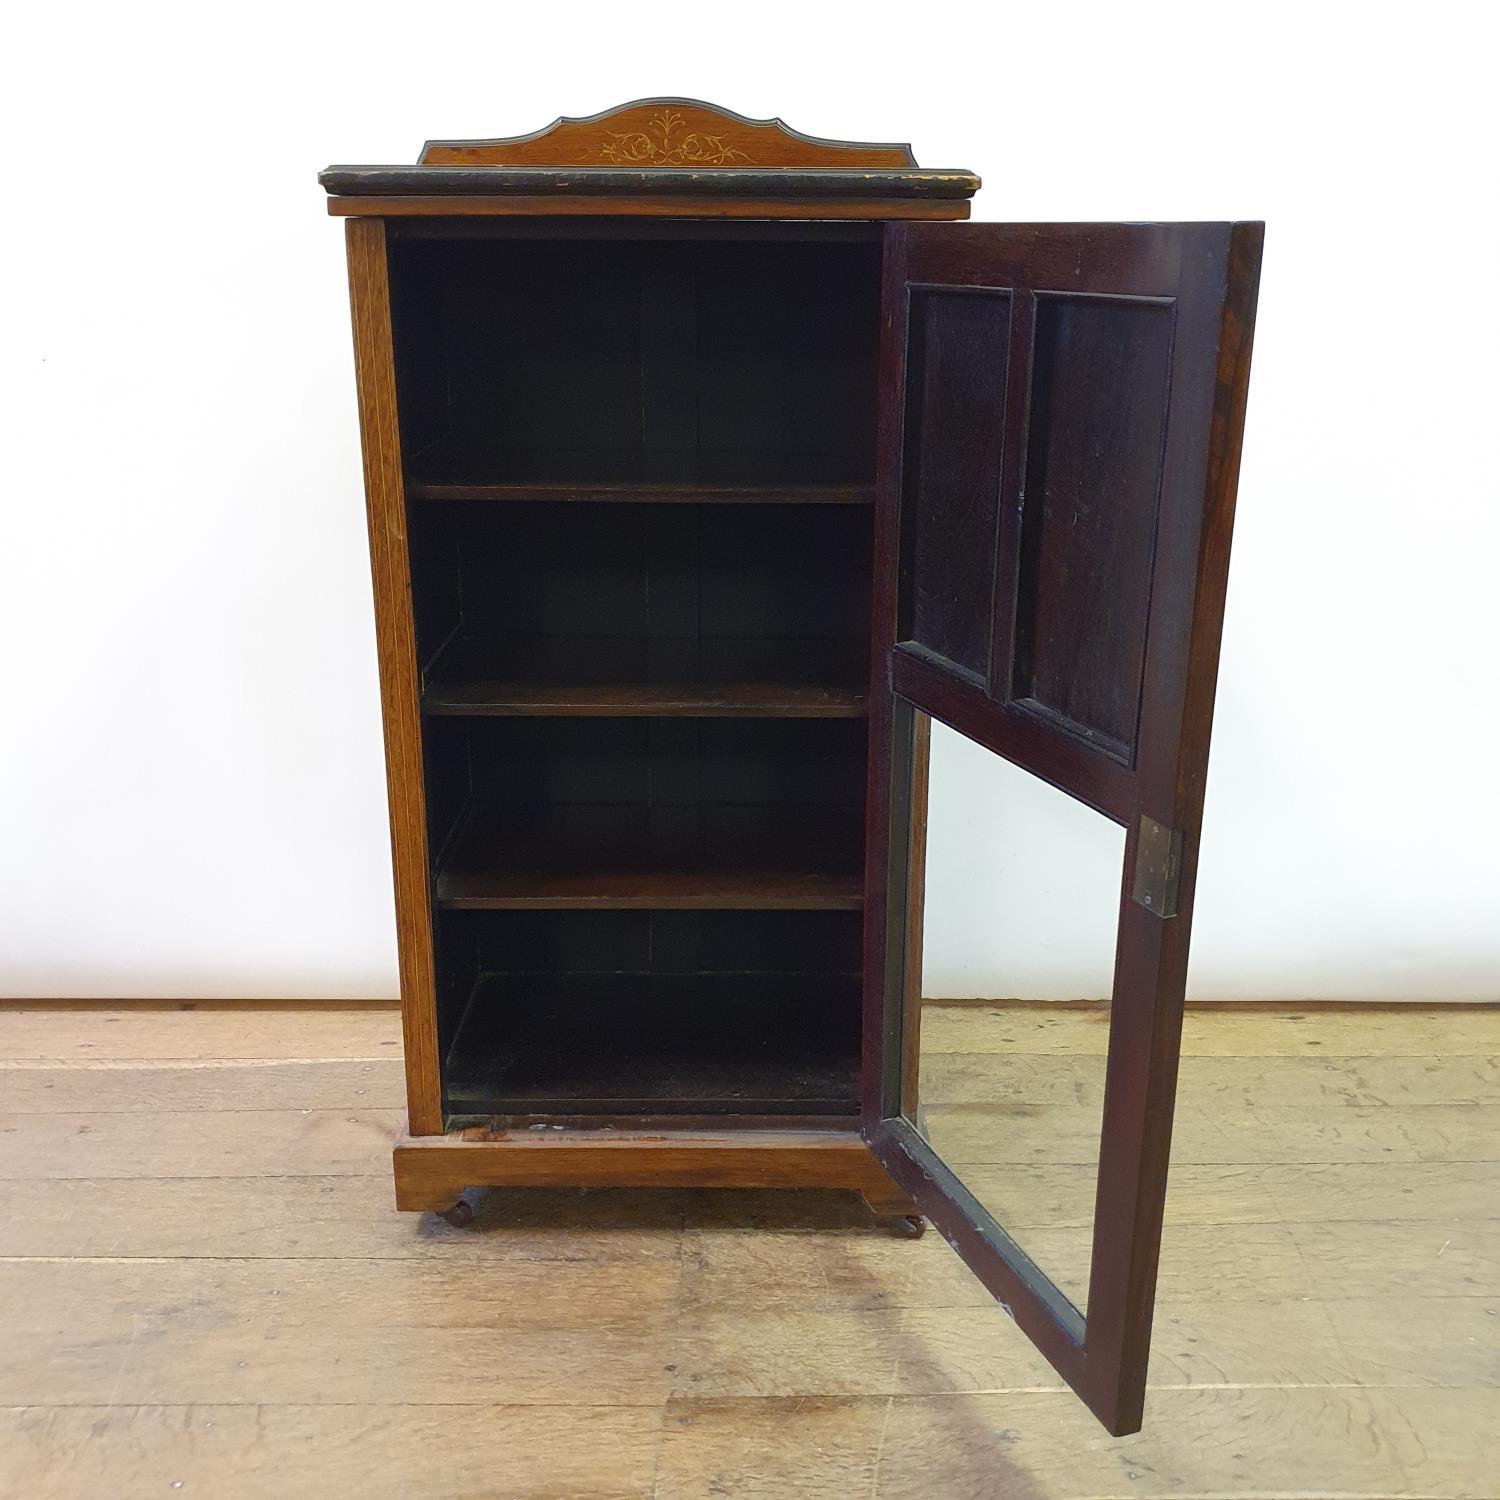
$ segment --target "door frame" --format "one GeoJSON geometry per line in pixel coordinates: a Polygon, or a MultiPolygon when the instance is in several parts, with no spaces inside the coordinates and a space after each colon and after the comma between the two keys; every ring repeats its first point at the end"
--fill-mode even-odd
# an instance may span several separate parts
{"type": "MultiPolygon", "coordinates": [[[[1178,1066],[1191,915],[1230,539],[1246,401],[1263,226],[1252,224],[1181,226],[887,225],[883,257],[872,626],[861,1128],[876,1156],[1109,1431],[1118,1435],[1138,1430],[1142,1416],[1178,1066]],[[1179,502],[1160,519],[1152,579],[1168,575],[1177,593],[1159,607],[1182,629],[1152,631],[1147,648],[1142,744],[1129,765],[1069,744],[1044,743],[1021,714],[998,726],[978,690],[955,689],[915,650],[897,645],[910,287],[1004,287],[985,276],[986,247],[993,241],[1062,265],[1058,249],[1087,235],[1106,265],[1130,265],[1135,244],[1161,284],[1131,285],[1130,296],[1172,295],[1188,350],[1181,372],[1173,350],[1174,422],[1197,436],[1202,508],[1179,502]],[[907,872],[925,817],[925,749],[911,695],[921,698],[920,709],[1103,813],[1126,829],[1119,928],[1086,1317],[1077,1310],[923,1139],[906,1114],[915,1075],[913,1023],[921,988],[908,949],[923,891],[907,872]],[[1133,897],[1134,885],[1164,830],[1177,860],[1175,904],[1163,915],[1133,897]],[[933,260],[953,265],[954,273],[934,279],[933,260]]],[[[1014,369],[1018,340],[1030,334],[1029,313],[1013,318],[1007,405],[1026,421],[1030,368],[1014,369]]],[[[1024,461],[1011,444],[1002,461],[1013,474],[1024,461]]]]}

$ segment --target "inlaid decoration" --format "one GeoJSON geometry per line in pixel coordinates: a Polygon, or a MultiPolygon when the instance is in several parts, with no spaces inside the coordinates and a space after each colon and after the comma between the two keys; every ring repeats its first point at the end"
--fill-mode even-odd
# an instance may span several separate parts
{"type": "Polygon", "coordinates": [[[688,128],[685,117],[674,109],[664,108],[648,120],[644,129],[631,131],[608,131],[606,140],[597,151],[601,164],[622,165],[678,166],[685,165],[721,166],[754,163],[748,154],[725,141],[721,135],[688,128]]]}

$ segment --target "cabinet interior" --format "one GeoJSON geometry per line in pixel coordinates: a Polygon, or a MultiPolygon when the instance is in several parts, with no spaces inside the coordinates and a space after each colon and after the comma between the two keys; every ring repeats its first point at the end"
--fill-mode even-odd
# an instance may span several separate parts
{"type": "Polygon", "coordinates": [[[452,489],[569,483],[694,485],[820,487],[858,491],[872,482],[879,259],[877,244],[844,235],[827,241],[811,230],[807,238],[659,239],[408,238],[395,242],[392,281],[409,492],[431,497],[452,489]]]}
{"type": "Polygon", "coordinates": [[[879,248],[860,235],[820,231],[624,239],[432,232],[393,240],[391,280],[418,664],[445,1103],[450,1122],[611,1116],[846,1117],[856,1113],[867,743],[868,629],[879,248]]]}
{"type": "Polygon", "coordinates": [[[860,971],[860,916],[852,911],[507,910],[440,912],[439,946],[450,981],[440,1007],[447,1107],[454,1124],[501,1116],[516,1124],[550,1116],[851,1116],[856,1113],[860,971]]]}

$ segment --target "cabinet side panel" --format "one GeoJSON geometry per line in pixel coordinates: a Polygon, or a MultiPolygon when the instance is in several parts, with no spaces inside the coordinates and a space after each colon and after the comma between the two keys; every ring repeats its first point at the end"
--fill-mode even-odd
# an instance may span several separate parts
{"type": "Polygon", "coordinates": [[[438,1134],[443,1127],[422,767],[418,685],[406,521],[397,412],[385,227],[380,219],[351,219],[347,226],[347,250],[385,742],[409,1121],[412,1135],[438,1134]]]}

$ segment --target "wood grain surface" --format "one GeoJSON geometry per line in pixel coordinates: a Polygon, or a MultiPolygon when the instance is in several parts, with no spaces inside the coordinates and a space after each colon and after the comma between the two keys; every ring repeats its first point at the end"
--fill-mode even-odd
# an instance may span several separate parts
{"type": "MultiPolygon", "coordinates": [[[[468,1230],[394,1211],[388,1160],[405,1122],[395,1005],[11,1005],[0,1010],[0,1438],[0,1492],[35,1497],[422,1495],[625,1497],[788,1496],[1100,1500],[1104,1497],[1494,1497],[1500,1390],[1500,1014],[1492,1009],[1189,1009],[1146,1425],[1134,1438],[1110,1440],[935,1234],[913,1242],[880,1228],[853,1192],[495,1189],[468,1230]]],[[[1063,1148],[1023,1163],[983,1129],[1006,1097],[1025,1099],[1061,1143],[1090,1106],[1100,1017],[1087,1007],[928,1006],[935,1037],[927,1101],[963,1120],[986,1163],[967,1169],[1042,1255],[1086,1243],[1092,1175],[1063,1148]]]]}
{"type": "Polygon", "coordinates": [[[563,166],[647,164],[691,170],[705,166],[795,168],[856,168],[898,170],[917,166],[910,146],[815,137],[795,130],[779,119],[753,119],[704,101],[677,97],[638,99],[586,117],[561,116],[530,134],[483,140],[429,140],[419,158],[424,165],[492,165],[563,166]]]}
{"type": "Polygon", "coordinates": [[[397,399],[385,226],[380,220],[354,220],[345,229],[384,731],[410,1125],[414,1133],[429,1134],[442,1130],[442,1111],[418,680],[397,399]]]}
{"type": "Polygon", "coordinates": [[[687,195],[626,197],[543,195],[355,196],[338,194],[327,197],[327,211],[331,216],[430,217],[540,216],[549,217],[617,217],[704,219],[847,220],[871,221],[892,219],[961,220],[969,218],[970,206],[967,199],[843,198],[797,199],[708,197],[687,195]]]}

